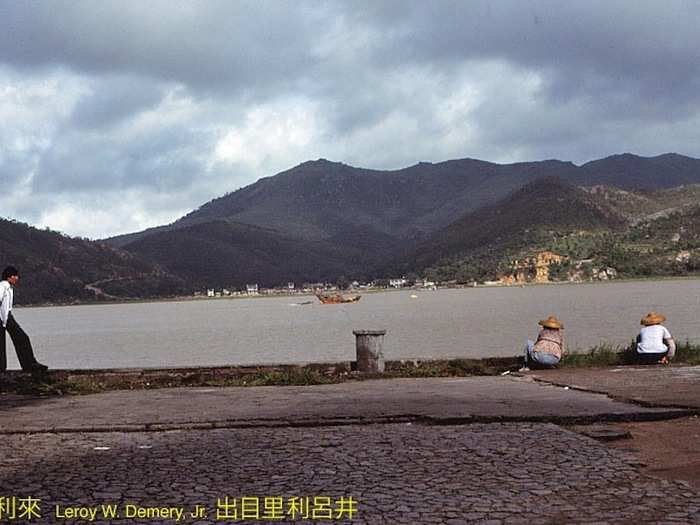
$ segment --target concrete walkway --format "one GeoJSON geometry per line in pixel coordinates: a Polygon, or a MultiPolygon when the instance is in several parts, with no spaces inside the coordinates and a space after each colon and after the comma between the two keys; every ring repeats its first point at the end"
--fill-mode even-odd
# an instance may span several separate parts
{"type": "Polygon", "coordinates": [[[657,406],[700,409],[700,366],[667,366],[658,365],[637,367],[628,366],[611,368],[585,369],[568,368],[552,370],[532,371],[528,376],[552,384],[606,394],[613,398],[646,406],[657,406]]]}
{"type": "Polygon", "coordinates": [[[0,411],[3,417],[2,433],[128,431],[265,426],[309,426],[417,421],[437,424],[506,421],[534,421],[564,423],[582,423],[599,420],[620,421],[663,419],[683,415],[688,411],[672,408],[649,408],[613,400],[605,395],[548,385],[528,377],[423,378],[352,381],[333,385],[269,387],[184,388],[111,392],[91,395],[42,398],[0,395],[0,411]]]}

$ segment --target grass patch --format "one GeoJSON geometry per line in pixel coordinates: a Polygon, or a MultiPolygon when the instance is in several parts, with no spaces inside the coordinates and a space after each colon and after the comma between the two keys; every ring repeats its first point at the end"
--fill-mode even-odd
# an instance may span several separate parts
{"type": "Polygon", "coordinates": [[[89,376],[82,376],[53,382],[44,382],[40,383],[39,387],[46,395],[56,394],[60,395],[65,394],[75,395],[101,393],[107,390],[106,385],[89,376]]]}
{"type": "Polygon", "coordinates": [[[20,394],[46,396],[57,395],[84,395],[119,390],[144,390],[181,387],[223,387],[313,385],[339,382],[348,378],[349,364],[326,365],[253,367],[231,367],[191,369],[182,370],[174,369],[114,372],[109,370],[91,371],[54,371],[42,376],[34,376],[26,373],[14,372],[0,375],[0,391],[20,394]]]}
{"type": "Polygon", "coordinates": [[[489,376],[496,375],[509,370],[515,370],[521,366],[521,360],[514,358],[507,358],[461,359],[437,360],[387,361],[385,374],[394,377],[440,377],[489,376]]]}
{"type": "MultiPolygon", "coordinates": [[[[626,365],[633,365],[636,361],[636,356],[635,343],[631,342],[629,346],[624,346],[604,344],[599,345],[586,352],[573,352],[565,356],[561,362],[561,367],[606,367],[626,365]]],[[[693,345],[687,341],[684,343],[677,343],[676,354],[671,363],[679,363],[691,365],[700,365],[700,345],[693,345]]]]}
{"type": "Polygon", "coordinates": [[[323,375],[316,370],[308,368],[290,368],[290,369],[279,371],[268,371],[262,370],[257,373],[242,380],[243,386],[297,386],[326,384],[338,382],[332,378],[323,375]]]}
{"type": "Polygon", "coordinates": [[[700,345],[693,345],[686,341],[685,343],[679,344],[677,346],[676,355],[674,359],[675,362],[679,362],[686,363],[692,365],[700,365],[700,345]]]}
{"type": "Polygon", "coordinates": [[[48,396],[61,395],[75,395],[99,393],[108,390],[107,386],[94,378],[87,376],[55,380],[49,376],[45,377],[38,377],[28,376],[22,380],[16,380],[11,383],[3,385],[3,390],[19,394],[28,395],[48,396]]]}
{"type": "Polygon", "coordinates": [[[601,344],[585,352],[571,352],[563,357],[561,363],[561,367],[599,367],[618,366],[626,363],[630,359],[627,356],[626,348],[620,346],[605,344],[601,344]]]}

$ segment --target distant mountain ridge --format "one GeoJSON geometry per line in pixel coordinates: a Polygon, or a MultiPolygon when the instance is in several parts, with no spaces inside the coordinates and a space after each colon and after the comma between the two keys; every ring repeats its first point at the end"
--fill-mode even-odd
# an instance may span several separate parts
{"type": "Polygon", "coordinates": [[[664,154],[654,157],[641,157],[627,153],[607,157],[603,159],[587,162],[580,167],[580,171],[571,182],[584,186],[597,185],[604,185],[629,190],[639,190],[652,191],[689,184],[696,184],[700,182],[699,178],[700,160],[673,153],[664,154]]]}
{"type": "MultiPolygon", "coordinates": [[[[287,279],[300,280],[333,279],[343,275],[371,277],[387,271],[389,263],[407,257],[399,267],[421,272],[423,263],[436,258],[415,251],[442,249],[447,257],[457,246],[442,246],[435,235],[458,238],[457,230],[473,231],[464,217],[481,209],[487,209],[536,180],[557,178],[568,186],[596,187],[603,184],[615,191],[652,191],[700,181],[700,160],[672,153],[648,158],[623,153],[577,166],[572,163],[552,160],[501,165],[474,159],[464,159],[435,163],[420,163],[404,169],[385,171],[357,168],[323,159],[310,161],[208,202],[172,224],[106,240],[112,245],[121,247],[209,286],[219,283],[239,284],[251,279],[271,286],[287,279]],[[200,272],[193,272],[195,252],[200,261],[209,261],[200,272]]],[[[601,196],[575,190],[577,205],[595,200],[604,208],[601,196]]],[[[566,210],[574,224],[579,219],[584,208],[566,210]]],[[[610,212],[614,206],[607,205],[608,211],[621,220],[623,214],[610,212]]],[[[472,223],[484,215],[471,215],[472,223]]],[[[494,243],[493,249],[503,249],[501,245],[494,243]]],[[[473,247],[473,238],[466,246],[473,247]]]]}
{"type": "Polygon", "coordinates": [[[105,240],[115,246],[124,246],[136,239],[166,229],[175,229],[213,220],[229,220],[273,229],[293,237],[308,240],[326,239],[357,228],[404,239],[420,238],[452,221],[466,209],[473,209],[502,197],[526,183],[542,176],[562,175],[574,165],[557,161],[503,165],[470,159],[452,161],[436,164],[422,163],[402,170],[382,171],[356,168],[322,159],[308,162],[274,176],[262,179],[244,188],[209,202],[168,226],[105,240]]]}
{"type": "Polygon", "coordinates": [[[673,154],[647,158],[623,153],[578,166],[557,160],[502,165],[473,159],[418,164],[401,170],[383,171],[363,169],[325,160],[310,161],[211,201],[171,224],[98,242],[75,239],[12,221],[0,221],[0,252],[5,262],[20,265],[24,275],[19,300],[27,303],[60,302],[118,297],[158,297],[188,293],[206,287],[241,287],[249,283],[271,286],[305,282],[384,278],[397,274],[434,275],[446,280],[483,279],[493,274],[506,256],[539,249],[550,249],[579,258],[589,255],[621,269],[621,275],[677,274],[700,268],[700,211],[700,160],[673,154]]]}
{"type": "Polygon", "coordinates": [[[225,220],[273,229],[284,235],[306,240],[328,239],[356,228],[407,240],[421,239],[446,226],[466,212],[494,203],[513,191],[538,178],[556,176],[572,184],[582,186],[605,185],[628,190],[653,190],[700,182],[700,160],[676,154],[667,154],[648,158],[623,153],[577,166],[572,163],[555,160],[501,164],[472,159],[453,160],[437,163],[421,163],[399,170],[383,171],[357,168],[323,159],[307,162],[208,202],[170,225],[107,239],[108,244],[121,246],[155,233],[215,220],[225,220]]]}

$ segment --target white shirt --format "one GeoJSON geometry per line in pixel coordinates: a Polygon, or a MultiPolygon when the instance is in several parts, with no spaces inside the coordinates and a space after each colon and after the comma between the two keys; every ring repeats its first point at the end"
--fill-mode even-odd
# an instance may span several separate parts
{"type": "Polygon", "coordinates": [[[6,327],[9,315],[12,309],[13,303],[13,289],[9,282],[5,280],[0,281],[0,320],[2,323],[3,327],[6,327]]]}
{"type": "Polygon", "coordinates": [[[664,339],[671,339],[672,337],[667,328],[662,325],[657,324],[643,327],[640,332],[640,339],[637,348],[638,353],[661,353],[665,352],[669,349],[664,343],[664,339]]]}

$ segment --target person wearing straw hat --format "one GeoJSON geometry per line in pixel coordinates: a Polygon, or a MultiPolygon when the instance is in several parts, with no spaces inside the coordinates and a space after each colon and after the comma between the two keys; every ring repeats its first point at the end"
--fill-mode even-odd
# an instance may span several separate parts
{"type": "Polygon", "coordinates": [[[639,364],[668,364],[670,359],[674,358],[676,347],[675,342],[668,329],[661,324],[666,320],[666,317],[655,312],[650,312],[640,320],[642,327],[636,341],[636,347],[639,364]]]}
{"type": "Polygon", "coordinates": [[[538,367],[542,367],[546,368],[555,366],[559,363],[564,352],[564,339],[562,331],[564,327],[562,323],[555,316],[551,315],[546,319],[538,321],[538,324],[543,327],[539,333],[536,341],[528,340],[524,352],[524,366],[519,370],[522,372],[529,371],[529,367],[530,363],[538,367]]]}

